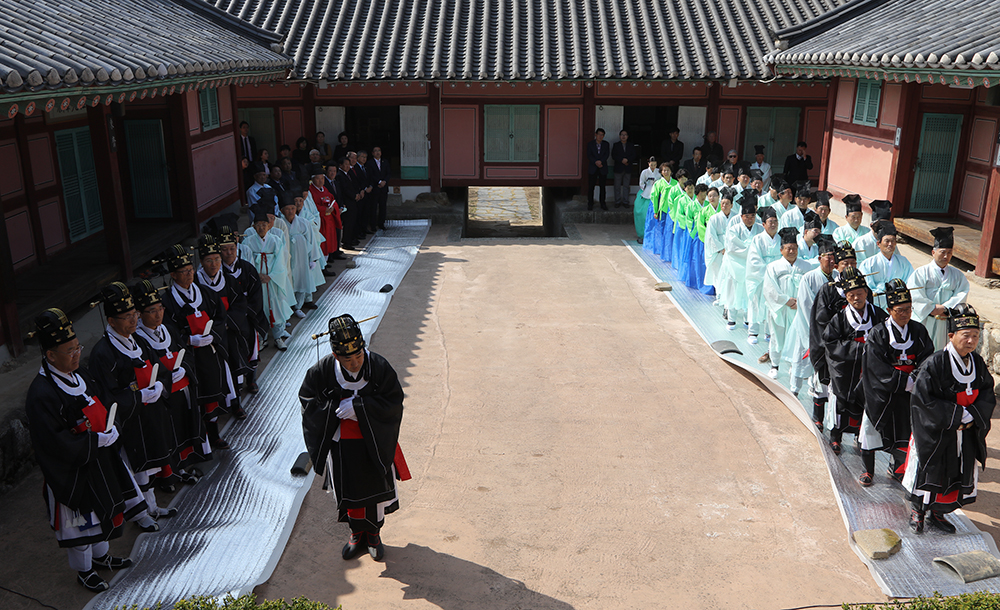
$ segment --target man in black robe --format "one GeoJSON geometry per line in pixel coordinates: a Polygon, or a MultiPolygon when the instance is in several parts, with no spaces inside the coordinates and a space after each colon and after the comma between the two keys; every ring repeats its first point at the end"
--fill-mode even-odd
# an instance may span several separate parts
{"type": "Polygon", "coordinates": [[[889,315],[884,323],[873,328],[866,341],[862,365],[866,420],[877,432],[880,439],[869,444],[867,435],[862,444],[862,459],[865,467],[860,479],[861,486],[871,486],[874,472],[875,450],[879,448],[890,453],[894,461],[886,474],[897,481],[902,481],[910,435],[910,393],[915,377],[915,371],[934,351],[933,344],[926,329],[918,322],[912,320],[912,300],[910,292],[902,280],[895,279],[884,285],[889,315]]]}
{"type": "Polygon", "coordinates": [[[355,180],[352,176],[351,169],[351,161],[345,157],[338,160],[338,171],[335,178],[335,186],[336,200],[341,206],[341,217],[343,228],[341,247],[348,250],[356,250],[361,237],[355,232],[356,219],[360,211],[359,203],[363,193],[359,192],[355,180]]]}
{"type": "Polygon", "coordinates": [[[884,322],[886,316],[885,312],[871,304],[865,278],[856,268],[849,268],[839,275],[838,284],[843,291],[847,305],[830,320],[823,332],[823,339],[831,383],[830,388],[836,400],[836,424],[830,435],[830,445],[834,452],[839,455],[844,431],[858,433],[864,409],[864,393],[861,377],[862,356],[867,335],[872,328],[884,322]]]}
{"type": "Polygon", "coordinates": [[[949,340],[944,349],[931,355],[919,369],[912,393],[911,408],[912,439],[902,486],[910,492],[911,510],[910,527],[915,534],[923,531],[926,510],[931,510],[926,520],[931,526],[946,533],[955,533],[955,527],[943,515],[975,501],[977,495],[979,467],[985,468],[987,453],[986,437],[990,431],[991,419],[996,403],[993,379],[984,360],[975,350],[980,338],[980,319],[974,307],[961,303],[949,312],[949,340]]]}
{"type": "MultiPolygon", "coordinates": [[[[239,330],[240,349],[246,351],[249,370],[244,377],[246,389],[255,395],[259,390],[256,380],[256,371],[259,361],[260,335],[266,336],[271,330],[263,304],[263,288],[258,272],[252,263],[243,259],[240,255],[239,246],[241,235],[228,226],[222,226],[217,237],[223,266],[229,274],[226,281],[232,284],[242,296],[230,303],[228,313],[239,330]]],[[[310,302],[304,307],[313,306],[310,302]]]]}
{"type": "Polygon", "coordinates": [[[120,536],[124,521],[145,513],[146,504],[119,452],[117,426],[108,421],[109,413],[96,392],[96,383],[86,371],[78,370],[82,350],[71,323],[60,309],[48,309],[35,320],[36,334],[43,352],[41,368],[28,389],[25,406],[35,458],[43,474],[47,515],[60,547],[67,548],[70,567],[78,572],[78,582],[91,592],[106,591],[110,585],[96,572],[96,568],[122,569],[132,565],[131,559],[110,556],[108,540],[120,536]]]}
{"type": "Polygon", "coordinates": [[[349,523],[352,533],[342,552],[344,560],[353,559],[365,546],[377,562],[385,556],[380,534],[385,515],[399,509],[395,480],[408,480],[409,474],[397,443],[403,410],[403,392],[395,371],[382,356],[367,351],[360,327],[350,315],[344,314],[329,321],[329,332],[333,354],[327,356],[307,371],[299,393],[302,409],[304,440],[317,473],[326,477],[324,489],[332,487],[336,495],[340,521],[349,523]]]}
{"type": "Polygon", "coordinates": [[[181,332],[170,322],[165,320],[165,311],[159,289],[155,288],[147,279],[130,288],[135,304],[140,316],[136,333],[147,342],[159,360],[160,366],[171,372],[170,382],[164,389],[176,441],[175,460],[182,482],[192,485],[200,479],[203,473],[192,465],[211,459],[211,448],[196,398],[197,378],[193,359],[184,357],[189,348],[180,343],[181,332]]]}
{"type": "MultiPolygon", "coordinates": [[[[206,233],[199,237],[198,246],[201,264],[195,275],[195,282],[201,287],[203,292],[215,292],[221,302],[225,314],[227,362],[236,387],[238,389],[251,369],[249,362],[251,354],[246,343],[243,339],[238,321],[230,312],[235,304],[244,298],[236,285],[230,282],[231,278],[223,268],[220,246],[213,235],[206,233]]],[[[239,402],[239,392],[237,391],[234,405],[230,405],[231,411],[237,420],[246,419],[246,414],[239,402]]]]}
{"type": "Polygon", "coordinates": [[[201,289],[194,281],[195,273],[190,254],[182,245],[176,244],[164,254],[172,282],[164,301],[167,317],[179,330],[181,343],[187,347],[187,357],[194,361],[198,385],[198,402],[202,409],[208,435],[213,449],[222,451],[230,446],[219,434],[218,415],[234,405],[238,408],[239,404],[228,363],[226,325],[226,314],[220,298],[214,291],[201,289]]]}
{"type": "MultiPolygon", "coordinates": [[[[139,316],[128,288],[119,281],[102,288],[101,294],[107,325],[104,334],[92,350],[88,367],[106,403],[117,403],[117,419],[121,432],[121,443],[124,448],[123,456],[146,500],[148,515],[153,518],[174,516],[177,510],[158,508],[153,487],[159,481],[168,486],[178,477],[172,470],[177,444],[164,390],[172,383],[171,372],[161,365],[156,354],[141,336],[135,335],[139,316]]],[[[158,531],[154,523],[139,524],[144,531],[158,531]]]]}
{"type": "MultiPolygon", "coordinates": [[[[839,285],[835,281],[821,287],[813,303],[809,333],[809,358],[814,371],[810,392],[814,399],[813,420],[821,430],[829,395],[830,373],[827,365],[823,332],[831,319],[846,306],[847,302],[839,285]]],[[[855,250],[849,242],[843,241],[837,245],[834,254],[836,268],[833,272],[833,279],[837,280],[842,272],[848,268],[856,268],[857,263],[855,250]]]]}

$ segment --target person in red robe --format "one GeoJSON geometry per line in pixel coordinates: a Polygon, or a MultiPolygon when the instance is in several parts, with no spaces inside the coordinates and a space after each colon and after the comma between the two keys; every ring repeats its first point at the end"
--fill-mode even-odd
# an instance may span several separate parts
{"type": "Polygon", "coordinates": [[[320,231],[325,239],[322,245],[322,252],[329,257],[339,250],[338,232],[342,228],[341,211],[332,191],[324,186],[326,178],[322,166],[318,164],[313,164],[310,169],[311,181],[309,187],[309,192],[320,215],[321,222],[320,231]]]}

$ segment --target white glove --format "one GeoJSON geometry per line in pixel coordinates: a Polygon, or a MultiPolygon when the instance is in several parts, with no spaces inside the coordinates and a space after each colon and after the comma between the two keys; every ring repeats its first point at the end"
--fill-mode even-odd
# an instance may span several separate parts
{"type": "Polygon", "coordinates": [[[141,399],[144,404],[147,404],[155,402],[160,398],[164,388],[162,382],[157,381],[152,388],[142,389],[141,392],[141,399]]]}
{"type": "Polygon", "coordinates": [[[310,261],[309,264],[309,269],[314,269],[316,265],[316,261],[310,261]]]}
{"type": "Polygon", "coordinates": [[[963,407],[963,413],[961,421],[962,424],[972,423],[974,420],[973,416],[969,413],[967,409],[963,407]]]}
{"type": "Polygon", "coordinates": [[[341,206],[341,209],[340,207],[341,214],[344,214],[348,212],[348,208],[345,206],[341,206]]]}
{"type": "Polygon", "coordinates": [[[172,371],[172,383],[175,384],[182,380],[186,376],[186,371],[183,368],[172,371]]]}
{"type": "Polygon", "coordinates": [[[357,418],[353,404],[353,397],[344,399],[340,403],[335,413],[339,419],[349,419],[357,421],[357,418]]]}
{"type": "Polygon", "coordinates": [[[201,347],[205,347],[211,344],[214,339],[214,335],[208,334],[210,335],[191,335],[189,341],[192,346],[200,348],[201,347]]]}
{"type": "Polygon", "coordinates": [[[911,392],[915,385],[915,378],[911,375],[909,376],[908,376],[905,388],[906,393],[907,392],[911,392]]]}
{"type": "Polygon", "coordinates": [[[112,426],[110,432],[98,432],[98,447],[106,447],[111,445],[118,439],[119,435],[116,427],[112,426]]]}

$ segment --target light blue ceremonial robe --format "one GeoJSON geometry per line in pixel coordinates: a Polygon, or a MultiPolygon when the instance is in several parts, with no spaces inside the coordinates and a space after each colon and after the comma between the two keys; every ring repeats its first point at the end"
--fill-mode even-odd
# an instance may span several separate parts
{"type": "Polygon", "coordinates": [[[790,205],[787,211],[783,214],[779,216],[779,230],[789,227],[797,228],[801,234],[804,227],[804,217],[802,212],[797,205],[790,205]]]}
{"type": "MultiPolygon", "coordinates": [[[[892,259],[886,259],[883,253],[879,252],[860,263],[858,267],[865,277],[867,283],[874,293],[884,292],[885,284],[892,279],[902,279],[905,283],[913,273],[913,268],[909,261],[897,250],[893,254],[892,259]]],[[[884,309],[886,305],[885,295],[877,295],[873,304],[884,309]]]]}
{"type": "Polygon", "coordinates": [[[947,341],[948,319],[939,320],[932,316],[931,312],[938,304],[952,309],[958,304],[966,302],[970,288],[968,280],[962,272],[950,265],[942,269],[933,261],[914,271],[907,280],[907,285],[910,289],[913,302],[913,319],[923,324],[927,329],[934,344],[935,350],[943,349],[947,341]]]}
{"type": "Polygon", "coordinates": [[[811,247],[808,247],[803,237],[800,235],[797,236],[798,254],[799,259],[815,262],[818,257],[818,245],[815,241],[811,247]]]}
{"type": "Polygon", "coordinates": [[[270,276],[270,282],[262,283],[263,305],[266,313],[269,312],[275,328],[283,328],[284,322],[288,320],[295,302],[289,270],[285,263],[286,259],[283,236],[273,230],[268,231],[263,239],[250,227],[245,234],[241,247],[243,258],[253,264],[257,271],[270,276]]]}
{"type": "Polygon", "coordinates": [[[834,240],[838,244],[844,240],[853,245],[856,240],[861,236],[871,232],[869,228],[864,226],[863,224],[859,226],[857,230],[852,229],[849,224],[845,224],[836,228],[833,233],[834,240]]]}
{"type": "Polygon", "coordinates": [[[859,265],[865,260],[873,256],[879,251],[874,233],[869,230],[867,233],[860,234],[858,238],[852,244],[856,252],[857,262],[859,265]]]}
{"type": "Polygon", "coordinates": [[[721,301],[723,297],[720,290],[721,283],[721,273],[724,256],[721,252],[725,247],[726,231],[729,225],[729,220],[733,217],[740,217],[732,209],[728,216],[720,211],[710,217],[706,225],[705,240],[705,250],[706,270],[704,283],[715,287],[721,301]]]}
{"type": "Polygon", "coordinates": [[[767,265],[764,275],[762,298],[770,326],[771,338],[768,348],[772,367],[779,366],[787,339],[788,331],[791,326],[797,310],[787,306],[788,299],[797,298],[801,279],[812,270],[809,264],[799,259],[790,264],[783,256],[767,265]]]}
{"type": "Polygon", "coordinates": [[[747,316],[750,325],[759,324],[765,321],[767,317],[762,295],[764,276],[767,265],[781,258],[780,247],[780,237],[776,233],[773,237],[763,231],[752,237],[747,252],[746,274],[747,316]]]}
{"type": "MultiPolygon", "coordinates": [[[[722,304],[732,312],[745,311],[747,307],[747,292],[746,281],[748,249],[752,238],[764,231],[762,226],[757,220],[749,229],[742,221],[728,226],[726,234],[726,251],[722,268],[725,300],[722,304]]],[[[736,218],[742,217],[733,213],[736,218]]]]}
{"type": "Polygon", "coordinates": [[[802,379],[810,377],[814,372],[807,354],[809,349],[811,318],[812,307],[819,290],[834,279],[832,274],[828,276],[824,274],[821,268],[817,267],[805,274],[800,282],[797,297],[797,308],[782,349],[782,359],[790,363],[790,375],[802,379]]]}

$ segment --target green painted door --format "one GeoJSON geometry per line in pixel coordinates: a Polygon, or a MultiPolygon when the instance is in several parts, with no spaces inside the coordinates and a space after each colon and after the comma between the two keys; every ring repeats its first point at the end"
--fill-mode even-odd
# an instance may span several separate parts
{"type": "Polygon", "coordinates": [[[539,158],[539,125],[540,107],[536,105],[484,105],[484,125],[485,161],[490,162],[537,162],[539,158]]]}
{"type": "Polygon", "coordinates": [[[69,235],[71,243],[103,230],[103,218],[89,128],[83,127],[58,131],[54,133],[69,235]]]}
{"type": "Polygon", "coordinates": [[[922,120],[921,137],[915,168],[911,202],[909,212],[919,214],[945,214],[949,212],[963,116],[956,114],[925,113],[922,120]]]}
{"type": "Polygon", "coordinates": [[[162,123],[158,118],[146,120],[125,120],[125,130],[134,212],[136,218],[143,219],[172,217],[172,211],[167,161],[164,145],[162,123]]]}
{"type": "Polygon", "coordinates": [[[755,159],[754,145],[763,145],[765,149],[765,161],[771,165],[772,174],[782,173],[784,159],[795,152],[799,131],[800,109],[783,107],[747,107],[746,134],[743,154],[741,158],[752,164],[755,159]]]}

